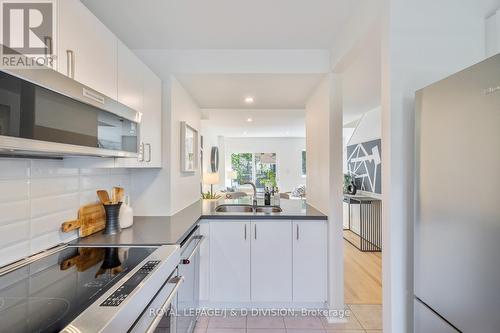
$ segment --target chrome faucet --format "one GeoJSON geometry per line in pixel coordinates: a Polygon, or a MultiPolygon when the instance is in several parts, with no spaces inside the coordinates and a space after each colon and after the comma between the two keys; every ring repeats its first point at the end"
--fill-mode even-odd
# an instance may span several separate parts
{"type": "Polygon", "coordinates": [[[257,207],[258,204],[257,199],[257,192],[256,185],[252,182],[245,182],[241,185],[251,185],[253,189],[253,202],[252,200],[253,206],[253,210],[255,211],[257,207]]]}

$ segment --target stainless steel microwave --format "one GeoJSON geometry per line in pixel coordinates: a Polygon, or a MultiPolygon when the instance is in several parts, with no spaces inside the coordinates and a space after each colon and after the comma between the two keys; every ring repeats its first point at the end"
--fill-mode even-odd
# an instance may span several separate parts
{"type": "Polygon", "coordinates": [[[58,157],[71,156],[138,157],[141,113],[51,69],[0,70],[0,155],[37,155],[58,157]]]}

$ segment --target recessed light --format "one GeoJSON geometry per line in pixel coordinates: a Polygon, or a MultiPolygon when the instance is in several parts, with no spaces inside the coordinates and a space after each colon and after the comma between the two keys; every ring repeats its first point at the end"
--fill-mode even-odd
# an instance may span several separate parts
{"type": "Polygon", "coordinates": [[[249,122],[253,122],[253,120],[250,116],[249,119],[248,117],[246,121],[249,122]]]}
{"type": "Polygon", "coordinates": [[[245,103],[250,104],[254,103],[254,98],[250,96],[249,96],[244,99],[245,103]]]}

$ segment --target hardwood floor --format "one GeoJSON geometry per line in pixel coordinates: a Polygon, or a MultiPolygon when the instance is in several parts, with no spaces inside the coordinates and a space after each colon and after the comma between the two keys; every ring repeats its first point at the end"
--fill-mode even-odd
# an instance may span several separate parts
{"type": "Polygon", "coordinates": [[[344,281],[345,303],[352,304],[382,304],[382,260],[380,252],[362,252],[344,239],[344,268],[345,272],[344,281]]]}

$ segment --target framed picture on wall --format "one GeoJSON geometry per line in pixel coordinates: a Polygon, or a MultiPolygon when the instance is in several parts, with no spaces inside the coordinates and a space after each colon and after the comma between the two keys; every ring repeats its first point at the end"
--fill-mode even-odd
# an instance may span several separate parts
{"type": "Polygon", "coordinates": [[[198,166],[198,131],[196,130],[185,122],[181,122],[181,172],[189,173],[193,173],[197,170],[198,166]]]}

